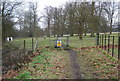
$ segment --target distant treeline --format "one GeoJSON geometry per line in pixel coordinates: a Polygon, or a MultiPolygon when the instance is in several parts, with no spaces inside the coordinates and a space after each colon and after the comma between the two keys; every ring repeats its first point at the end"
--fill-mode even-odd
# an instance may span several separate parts
{"type": "Polygon", "coordinates": [[[62,36],[65,34],[71,34],[69,35],[73,36],[73,34],[78,34],[80,39],[82,39],[82,35],[87,33],[91,33],[90,37],[94,36],[94,33],[102,32],[100,33],[108,32],[112,33],[112,31],[117,31],[117,28],[115,28],[112,26],[117,24],[115,20],[117,8],[117,3],[115,2],[102,2],[98,1],[94,2],[65,2],[67,3],[59,7],[52,7],[50,6],[46,7],[42,13],[42,16],[39,16],[37,10],[39,10],[37,6],[39,4],[31,2],[27,3],[21,2],[12,2],[6,1],[8,2],[3,2],[1,3],[2,13],[2,32],[3,42],[5,41],[6,37],[10,36],[15,37],[33,37],[48,36],[48,37],[51,35],[58,36],[62,36]],[[40,27],[39,22],[43,22],[43,23],[45,26],[44,30],[40,27]],[[28,10],[24,9],[24,8],[27,4],[28,10]]]}

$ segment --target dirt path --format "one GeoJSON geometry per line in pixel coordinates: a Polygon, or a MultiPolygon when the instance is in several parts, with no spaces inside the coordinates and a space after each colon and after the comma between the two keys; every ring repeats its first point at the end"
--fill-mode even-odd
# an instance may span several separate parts
{"type": "Polygon", "coordinates": [[[82,79],[82,76],[80,70],[80,66],[78,64],[76,58],[77,60],[77,55],[75,51],[73,50],[67,50],[67,51],[70,55],[70,62],[71,60],[70,64],[71,63],[72,77],[74,79],[82,79]]]}

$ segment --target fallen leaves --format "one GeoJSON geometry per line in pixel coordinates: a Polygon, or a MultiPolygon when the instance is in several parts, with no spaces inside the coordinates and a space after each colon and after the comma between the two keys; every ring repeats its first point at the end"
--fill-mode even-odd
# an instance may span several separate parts
{"type": "Polygon", "coordinates": [[[83,70],[85,71],[84,69],[86,69],[86,72],[88,71],[92,73],[93,73],[94,77],[95,78],[104,79],[108,79],[112,78],[113,79],[117,79],[118,77],[118,70],[117,66],[118,68],[118,63],[119,63],[116,59],[111,57],[106,51],[100,50],[97,48],[92,47],[91,49],[85,48],[87,49],[83,48],[85,49],[82,48],[82,50],[80,49],[76,49],[74,50],[78,51],[79,55],[78,53],[78,57],[80,61],[79,61],[80,63],[84,63],[83,66],[84,64],[84,68],[83,70]],[[97,76],[98,75],[100,76],[97,76]]]}

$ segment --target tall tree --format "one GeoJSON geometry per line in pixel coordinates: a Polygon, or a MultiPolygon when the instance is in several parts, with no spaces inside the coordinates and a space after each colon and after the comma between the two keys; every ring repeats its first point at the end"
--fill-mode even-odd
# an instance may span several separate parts
{"type": "Polygon", "coordinates": [[[47,25],[47,29],[46,27],[47,32],[46,33],[48,37],[50,37],[51,31],[50,32],[51,28],[50,25],[51,27],[52,15],[52,7],[50,6],[48,7],[47,8],[46,6],[45,11],[43,15],[44,15],[45,22],[47,25]]]}
{"type": "Polygon", "coordinates": [[[109,28],[110,35],[111,33],[112,35],[113,22],[115,21],[113,21],[115,13],[117,9],[117,3],[113,1],[109,2],[105,2],[106,6],[104,9],[108,15],[109,28]]]}
{"type": "Polygon", "coordinates": [[[14,30],[13,25],[14,27],[14,21],[11,19],[14,17],[12,13],[15,8],[22,3],[20,2],[2,2],[2,6],[1,4],[2,10],[2,42],[4,43],[7,36],[13,36],[14,34],[14,30]]]}

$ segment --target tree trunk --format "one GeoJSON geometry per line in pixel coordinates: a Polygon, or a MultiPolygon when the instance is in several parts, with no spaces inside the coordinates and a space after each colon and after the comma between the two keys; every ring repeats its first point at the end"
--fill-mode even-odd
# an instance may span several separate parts
{"type": "Polygon", "coordinates": [[[63,34],[61,34],[61,37],[63,37],[63,34]]]}
{"type": "Polygon", "coordinates": [[[83,33],[79,34],[79,39],[83,39],[83,34],[81,34],[83,33]]]}
{"type": "Polygon", "coordinates": [[[86,36],[86,32],[84,35],[86,36]]]}
{"type": "Polygon", "coordinates": [[[73,36],[73,34],[70,34],[70,36],[73,36]]]}
{"type": "Polygon", "coordinates": [[[113,22],[111,18],[110,25],[110,34],[112,34],[112,22],[113,22]]]}
{"type": "Polygon", "coordinates": [[[5,41],[5,25],[4,22],[5,24],[4,20],[5,22],[4,18],[5,20],[4,16],[4,12],[5,6],[4,8],[5,3],[3,2],[2,15],[2,43],[6,42],[5,41]]]}
{"type": "Polygon", "coordinates": [[[112,34],[112,25],[110,25],[110,34],[112,34]]]}
{"type": "Polygon", "coordinates": [[[95,37],[93,31],[90,36],[91,37],[95,37]]]}
{"type": "Polygon", "coordinates": [[[57,36],[58,37],[60,37],[59,33],[57,36]]]}
{"type": "Polygon", "coordinates": [[[48,26],[48,32],[47,30],[48,35],[46,36],[50,37],[50,20],[49,18],[47,22],[48,26]]]}
{"type": "Polygon", "coordinates": [[[110,34],[112,34],[112,31],[110,31],[110,34]]]}

